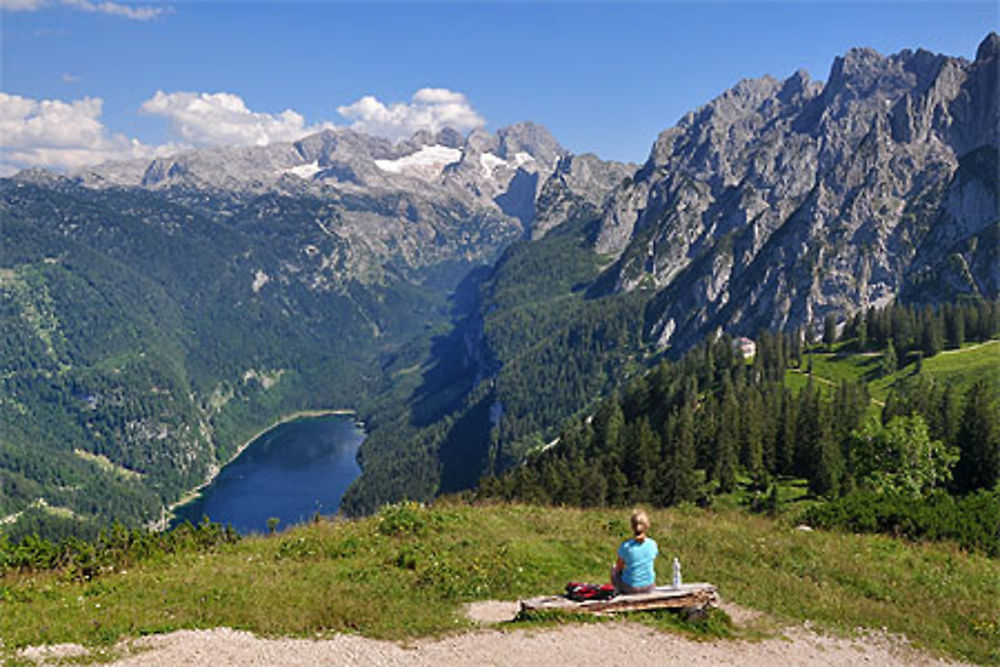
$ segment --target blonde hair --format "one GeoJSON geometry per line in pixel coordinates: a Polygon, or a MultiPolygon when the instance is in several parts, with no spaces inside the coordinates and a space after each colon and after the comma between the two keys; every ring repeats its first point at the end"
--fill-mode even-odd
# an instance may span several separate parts
{"type": "Polygon", "coordinates": [[[646,534],[651,526],[650,521],[646,512],[640,508],[633,511],[630,519],[632,528],[635,535],[646,534]]]}

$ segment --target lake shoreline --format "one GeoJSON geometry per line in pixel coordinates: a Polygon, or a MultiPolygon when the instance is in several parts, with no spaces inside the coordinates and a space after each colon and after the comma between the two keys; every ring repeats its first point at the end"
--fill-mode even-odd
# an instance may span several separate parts
{"type": "Polygon", "coordinates": [[[166,530],[175,518],[177,510],[197,500],[219,475],[225,467],[232,463],[254,442],[271,430],[288,423],[304,419],[334,416],[345,416],[356,415],[356,411],[349,409],[328,409],[326,410],[301,410],[284,415],[266,427],[261,429],[239,446],[228,460],[210,470],[204,481],[197,486],[187,491],[177,500],[165,507],[159,520],[147,525],[153,530],[160,531],[166,530]]]}

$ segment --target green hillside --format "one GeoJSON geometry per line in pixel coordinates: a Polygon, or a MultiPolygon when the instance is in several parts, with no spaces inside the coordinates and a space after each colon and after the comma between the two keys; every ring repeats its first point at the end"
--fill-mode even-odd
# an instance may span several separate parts
{"type": "MultiPolygon", "coordinates": [[[[113,567],[91,580],[75,581],[68,572],[9,572],[0,579],[0,631],[6,651],[43,643],[78,642],[97,648],[131,637],[186,628],[233,627],[267,635],[319,636],[340,632],[399,639],[468,630],[472,624],[461,615],[461,604],[474,600],[513,599],[560,591],[568,580],[604,581],[615,546],[628,534],[627,510],[545,508],[522,505],[471,505],[441,502],[428,508],[411,504],[389,507],[366,519],[307,524],[273,536],[199,544],[196,539],[173,555],[136,556],[140,548],[119,550],[113,567]]],[[[650,513],[662,556],[657,567],[662,580],[674,555],[682,561],[687,581],[712,581],[726,600],[761,611],[774,621],[754,628],[729,630],[723,619],[710,617],[708,625],[684,625],[669,615],[641,614],[635,617],[660,628],[728,636],[759,636],[785,624],[810,620],[819,630],[848,633],[863,628],[906,634],[917,646],[951,658],[983,662],[1000,662],[1000,561],[964,553],[948,544],[913,544],[886,537],[799,531],[789,522],[732,512],[712,512],[685,507],[650,513]]]]}
{"type": "MultiPolygon", "coordinates": [[[[906,364],[893,373],[886,375],[880,373],[880,353],[820,352],[813,354],[813,376],[826,386],[835,386],[844,381],[866,381],[873,399],[884,402],[892,387],[916,372],[916,361],[914,356],[906,358],[906,364]]],[[[997,381],[1000,377],[1000,340],[996,339],[980,343],[968,343],[959,349],[945,350],[932,357],[922,359],[920,372],[955,387],[959,392],[963,392],[978,380],[997,381]]],[[[786,382],[797,388],[805,384],[803,369],[796,368],[787,370],[786,382]]]]}

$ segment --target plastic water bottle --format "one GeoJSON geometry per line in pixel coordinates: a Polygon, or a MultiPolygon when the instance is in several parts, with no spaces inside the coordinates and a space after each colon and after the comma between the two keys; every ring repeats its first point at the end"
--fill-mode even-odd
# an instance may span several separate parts
{"type": "Polygon", "coordinates": [[[674,588],[680,588],[682,584],[681,567],[678,558],[674,557],[672,565],[672,584],[674,588]]]}

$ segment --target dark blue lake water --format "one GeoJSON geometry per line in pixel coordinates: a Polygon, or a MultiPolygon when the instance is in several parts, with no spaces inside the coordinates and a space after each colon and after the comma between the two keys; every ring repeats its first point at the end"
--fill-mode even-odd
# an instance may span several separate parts
{"type": "Polygon", "coordinates": [[[266,532],[268,518],[276,517],[280,520],[279,529],[308,520],[317,512],[324,515],[335,513],[345,491],[361,472],[354,458],[364,435],[350,416],[335,415],[325,417],[300,419],[277,426],[254,440],[236,459],[226,466],[196,500],[176,510],[175,524],[187,519],[196,524],[205,514],[214,522],[232,525],[239,533],[266,532]]]}

